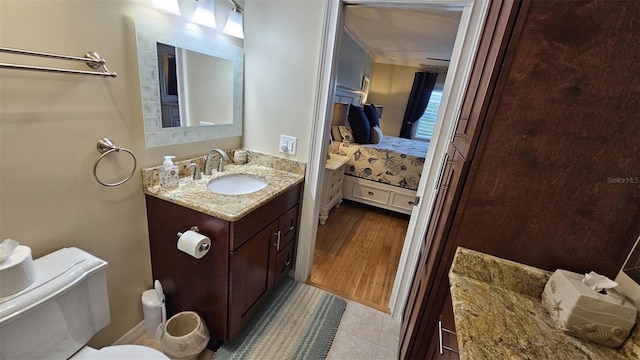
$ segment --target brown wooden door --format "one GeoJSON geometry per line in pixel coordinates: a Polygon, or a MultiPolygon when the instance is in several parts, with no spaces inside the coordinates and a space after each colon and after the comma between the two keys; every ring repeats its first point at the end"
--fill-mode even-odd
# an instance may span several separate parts
{"type": "Polygon", "coordinates": [[[410,290],[408,300],[405,306],[401,328],[400,355],[401,359],[427,358],[437,353],[434,340],[438,337],[438,322],[448,282],[440,267],[447,243],[448,234],[453,225],[454,217],[471,159],[472,159],[491,95],[496,85],[500,66],[504,58],[511,33],[521,5],[520,1],[504,0],[491,3],[469,84],[465,94],[460,118],[456,125],[456,131],[447,151],[437,187],[437,193],[424,241],[421,246],[417,269],[410,290]]]}
{"type": "Polygon", "coordinates": [[[506,48],[509,43],[512,30],[518,14],[521,8],[521,2],[517,0],[506,0],[502,1],[493,1],[490,6],[482,36],[467,87],[453,139],[453,144],[466,160],[473,156],[481,128],[489,106],[490,101],[495,89],[499,71],[506,55],[506,48]]]}

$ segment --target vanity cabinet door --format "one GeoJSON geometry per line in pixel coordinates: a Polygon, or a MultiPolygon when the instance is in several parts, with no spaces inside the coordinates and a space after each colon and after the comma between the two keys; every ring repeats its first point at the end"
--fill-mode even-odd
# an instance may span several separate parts
{"type": "Polygon", "coordinates": [[[299,206],[302,184],[295,186],[236,222],[230,222],[229,283],[229,307],[228,336],[224,341],[230,341],[236,336],[254,315],[270,294],[276,284],[282,280],[293,267],[295,251],[295,244],[298,232],[299,206]]]}
{"type": "Polygon", "coordinates": [[[244,243],[237,249],[231,252],[229,256],[229,321],[228,328],[229,338],[235,337],[252,317],[267,297],[273,286],[273,275],[270,257],[274,256],[273,245],[274,234],[278,231],[278,221],[274,221],[244,243]]]}

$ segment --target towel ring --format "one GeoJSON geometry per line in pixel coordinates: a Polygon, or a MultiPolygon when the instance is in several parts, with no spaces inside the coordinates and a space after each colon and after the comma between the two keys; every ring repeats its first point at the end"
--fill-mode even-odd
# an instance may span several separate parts
{"type": "Polygon", "coordinates": [[[98,151],[102,154],[96,161],[93,167],[93,175],[96,181],[102,185],[109,187],[118,186],[126,182],[132,177],[135,172],[137,165],[137,160],[134,154],[128,149],[117,146],[111,139],[107,138],[103,138],[98,141],[97,146],[98,151]],[[97,175],[96,171],[99,163],[104,157],[113,152],[120,152],[121,150],[130,154],[133,160],[134,164],[133,168],[128,176],[124,179],[120,181],[113,183],[106,183],[100,180],[97,175]]]}

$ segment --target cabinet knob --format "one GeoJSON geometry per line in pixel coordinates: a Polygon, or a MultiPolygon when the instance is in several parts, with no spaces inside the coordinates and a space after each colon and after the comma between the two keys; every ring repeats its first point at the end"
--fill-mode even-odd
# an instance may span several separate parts
{"type": "Polygon", "coordinates": [[[284,263],[285,267],[288,267],[291,263],[291,261],[285,261],[284,263]]]}
{"type": "Polygon", "coordinates": [[[290,226],[289,228],[289,232],[290,231],[294,230],[294,226],[290,226]]]}
{"type": "Polygon", "coordinates": [[[373,192],[369,191],[368,194],[369,196],[373,196],[375,194],[373,192]]]}

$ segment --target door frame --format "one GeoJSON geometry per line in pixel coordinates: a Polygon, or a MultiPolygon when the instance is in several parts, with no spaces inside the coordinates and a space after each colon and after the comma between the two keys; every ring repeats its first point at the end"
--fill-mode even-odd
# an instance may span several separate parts
{"type": "Polygon", "coordinates": [[[417,194],[422,200],[414,207],[408,226],[389,304],[393,318],[400,318],[416,268],[420,245],[425,237],[427,224],[432,211],[436,193],[435,188],[448,143],[454,134],[461,107],[489,7],[489,0],[327,0],[325,6],[319,64],[315,95],[314,116],[315,122],[312,127],[309,161],[307,165],[295,275],[297,281],[306,282],[311,274],[317,233],[322,181],[324,174],[324,165],[328,150],[327,144],[329,137],[337,72],[337,63],[334,59],[339,47],[340,32],[344,24],[344,14],[346,5],[366,5],[399,8],[422,8],[443,9],[454,8],[463,10],[443,92],[441,104],[437,117],[430,148],[427,154],[417,194]]]}

